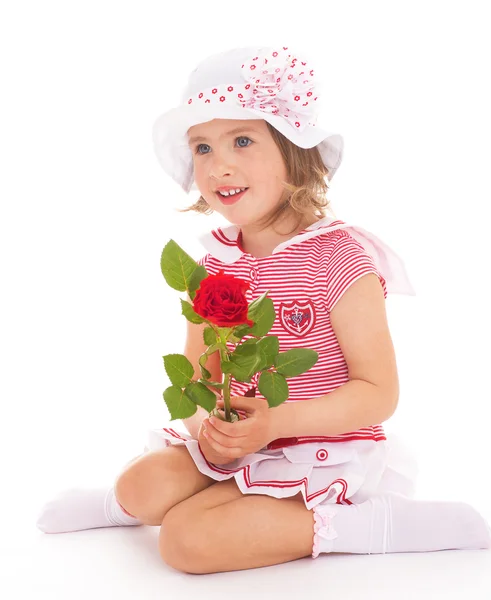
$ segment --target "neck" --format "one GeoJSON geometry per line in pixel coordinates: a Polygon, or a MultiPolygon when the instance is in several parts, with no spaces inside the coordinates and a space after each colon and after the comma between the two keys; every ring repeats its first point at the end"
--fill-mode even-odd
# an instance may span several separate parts
{"type": "Polygon", "coordinates": [[[277,232],[270,228],[259,231],[254,225],[241,227],[241,244],[244,251],[258,258],[270,256],[278,245],[290,239],[311,225],[317,222],[320,217],[313,215],[304,218],[292,233],[282,233],[282,231],[287,231],[292,228],[292,223],[289,224],[289,228],[285,226],[277,232]]]}

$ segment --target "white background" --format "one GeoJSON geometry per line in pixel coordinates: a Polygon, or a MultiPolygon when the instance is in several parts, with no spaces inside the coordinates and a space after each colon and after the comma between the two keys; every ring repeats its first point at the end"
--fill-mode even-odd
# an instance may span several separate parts
{"type": "Polygon", "coordinates": [[[0,126],[0,316],[1,424],[0,453],[3,479],[13,484],[0,500],[12,518],[30,528],[41,503],[55,491],[71,485],[111,483],[125,463],[144,450],[147,429],[170,423],[162,392],[169,384],[163,365],[163,355],[183,351],[185,319],[180,313],[179,293],[168,287],[160,271],[160,251],[171,237],[196,259],[204,254],[195,236],[225,223],[218,214],[211,217],[177,213],[175,209],[191,204],[198,194],[187,195],[161,170],[152,149],[151,130],[155,118],[177,104],[190,71],[206,56],[235,46],[285,45],[314,59],[323,87],[323,125],[345,136],[345,155],[328,194],[337,217],[373,232],[392,247],[404,261],[417,297],[388,295],[387,310],[398,362],[401,390],[398,411],[384,426],[403,437],[420,462],[419,497],[467,501],[490,515],[489,456],[489,284],[490,151],[489,22],[485,17],[486,2],[396,2],[248,3],[212,2],[166,6],[165,2],[58,1],[4,2],[0,14],[1,97],[0,126]]]}

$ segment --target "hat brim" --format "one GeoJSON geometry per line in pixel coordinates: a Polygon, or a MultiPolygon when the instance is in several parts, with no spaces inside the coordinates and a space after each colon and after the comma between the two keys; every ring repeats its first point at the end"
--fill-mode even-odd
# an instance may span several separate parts
{"type": "Polygon", "coordinates": [[[329,170],[328,179],[332,179],[342,160],[344,142],[341,135],[336,133],[327,131],[315,125],[307,125],[303,131],[296,130],[282,117],[258,110],[246,108],[239,106],[219,106],[210,104],[199,106],[181,106],[170,110],[159,117],[155,122],[153,128],[153,144],[158,160],[164,171],[182,187],[187,194],[192,188],[197,189],[194,184],[193,163],[192,152],[188,144],[187,130],[194,125],[210,121],[214,119],[241,119],[246,120],[261,119],[266,121],[286,137],[293,143],[302,148],[311,148],[317,145],[323,161],[329,170]]]}

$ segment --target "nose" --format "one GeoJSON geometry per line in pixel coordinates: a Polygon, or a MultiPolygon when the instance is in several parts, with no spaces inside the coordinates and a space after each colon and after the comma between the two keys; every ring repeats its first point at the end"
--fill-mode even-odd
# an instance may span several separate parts
{"type": "Polygon", "coordinates": [[[210,165],[210,169],[209,173],[211,178],[214,179],[221,180],[225,177],[229,175],[233,175],[235,169],[235,165],[233,157],[231,153],[214,151],[210,165]]]}

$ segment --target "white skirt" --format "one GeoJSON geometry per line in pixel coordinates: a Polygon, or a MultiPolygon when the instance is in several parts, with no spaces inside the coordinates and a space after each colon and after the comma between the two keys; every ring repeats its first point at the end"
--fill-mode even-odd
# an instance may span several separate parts
{"type": "Polygon", "coordinates": [[[208,462],[202,453],[198,442],[187,433],[169,428],[148,430],[148,440],[143,452],[157,450],[172,445],[185,445],[200,472],[217,481],[222,481],[234,477],[239,488],[243,494],[262,494],[280,498],[291,497],[301,492],[306,508],[310,510],[318,504],[360,504],[372,496],[391,491],[410,497],[414,496],[418,469],[416,461],[398,435],[386,434],[386,441],[361,440],[334,442],[307,442],[272,450],[264,449],[236,460],[226,465],[216,465],[208,462]]]}

